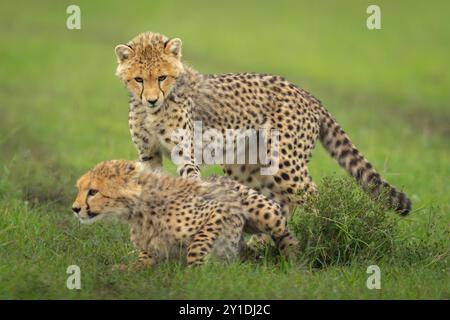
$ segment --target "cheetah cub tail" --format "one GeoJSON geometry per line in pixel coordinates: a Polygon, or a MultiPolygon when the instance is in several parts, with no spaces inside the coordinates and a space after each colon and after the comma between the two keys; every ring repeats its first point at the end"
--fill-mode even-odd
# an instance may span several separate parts
{"type": "Polygon", "coordinates": [[[356,179],[363,189],[368,190],[375,199],[384,191],[388,193],[388,206],[393,209],[402,216],[407,215],[411,209],[411,202],[405,193],[399,191],[384,180],[376,171],[369,162],[358,150],[352,143],[347,135],[326,109],[322,107],[320,111],[321,118],[320,139],[322,144],[331,156],[337,160],[340,165],[352,176],[356,179]]]}

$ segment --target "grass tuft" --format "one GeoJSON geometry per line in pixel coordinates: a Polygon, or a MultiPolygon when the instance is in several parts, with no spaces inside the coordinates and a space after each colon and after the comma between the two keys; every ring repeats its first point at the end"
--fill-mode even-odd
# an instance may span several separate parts
{"type": "Polygon", "coordinates": [[[319,196],[310,198],[303,207],[296,210],[290,222],[290,227],[300,241],[301,258],[306,260],[310,266],[322,268],[337,265],[348,265],[356,260],[378,260],[387,255],[392,254],[395,248],[395,238],[398,218],[393,212],[389,212],[383,205],[383,201],[373,201],[370,196],[359,188],[355,181],[350,178],[325,177],[318,186],[319,196]]]}

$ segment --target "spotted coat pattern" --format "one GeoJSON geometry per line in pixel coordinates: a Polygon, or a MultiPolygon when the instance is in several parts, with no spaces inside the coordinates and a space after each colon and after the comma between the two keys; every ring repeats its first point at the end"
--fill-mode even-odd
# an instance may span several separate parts
{"type": "MultiPolygon", "coordinates": [[[[403,216],[411,210],[411,202],[405,194],[386,182],[359,151],[336,121],[315,97],[279,76],[265,74],[245,73],[214,75],[201,74],[181,62],[181,40],[173,40],[156,33],[142,33],[127,44],[130,54],[124,59],[119,58],[117,74],[127,87],[130,95],[129,122],[132,139],[138,150],[140,160],[152,167],[161,167],[163,153],[170,153],[181,140],[173,139],[172,135],[177,128],[192,131],[194,121],[201,121],[204,129],[214,128],[225,134],[226,129],[277,129],[280,134],[278,150],[268,148],[267,156],[272,163],[277,163],[277,171],[272,175],[260,175],[261,164],[222,164],[225,174],[282,204],[288,213],[295,205],[303,203],[305,197],[315,193],[316,188],[308,172],[308,164],[315,142],[319,140],[332,157],[376,199],[384,189],[389,196],[388,205],[403,216]],[[142,88],[157,86],[161,87],[157,105],[148,104],[142,88]],[[142,82],[142,87],[136,87],[133,77],[151,74],[150,80],[142,82]],[[159,74],[170,80],[154,81],[159,74]],[[172,42],[176,43],[176,50],[170,47],[172,42]]],[[[200,171],[194,157],[194,147],[197,142],[192,140],[183,144],[190,152],[182,155],[184,160],[178,167],[178,174],[187,177],[200,177],[200,171]]]]}
{"type": "Polygon", "coordinates": [[[79,179],[77,199],[73,205],[74,210],[82,221],[97,220],[102,217],[113,216],[127,221],[130,225],[131,240],[139,250],[139,260],[141,264],[151,265],[163,260],[184,257],[188,265],[202,264],[209,256],[224,260],[234,259],[244,255],[246,250],[243,238],[244,233],[257,234],[266,234],[272,237],[283,255],[288,258],[291,248],[297,244],[296,239],[289,233],[286,220],[278,204],[253,190],[226,177],[212,177],[205,181],[187,178],[165,176],[146,168],[140,163],[122,160],[110,160],[99,164],[79,179]]]}

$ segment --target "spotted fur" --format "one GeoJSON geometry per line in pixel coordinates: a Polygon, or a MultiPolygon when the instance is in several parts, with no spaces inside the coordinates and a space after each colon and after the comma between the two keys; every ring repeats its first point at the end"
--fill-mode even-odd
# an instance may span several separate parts
{"type": "Polygon", "coordinates": [[[233,259],[245,253],[244,232],[255,234],[263,233],[271,236],[284,256],[288,258],[290,250],[297,243],[294,237],[288,231],[286,219],[279,205],[253,190],[225,177],[213,177],[207,181],[162,175],[146,168],[140,163],[122,160],[110,160],[99,164],[80,178],[77,183],[78,195],[72,207],[76,215],[82,222],[92,222],[107,217],[114,217],[127,221],[131,227],[131,240],[140,251],[139,260],[143,265],[151,265],[164,259],[185,257],[188,265],[202,264],[208,256],[214,256],[220,259],[233,259]]]}
{"type": "MultiPolygon", "coordinates": [[[[162,35],[148,32],[138,35],[126,45],[120,45],[116,51],[119,60],[117,75],[125,83],[130,95],[129,124],[133,141],[138,150],[140,160],[152,167],[161,167],[162,152],[170,153],[181,140],[172,140],[172,134],[178,127],[192,132],[194,121],[202,121],[204,129],[213,128],[219,130],[225,135],[225,129],[277,129],[280,133],[279,151],[269,148],[267,156],[273,162],[279,159],[276,173],[268,176],[259,174],[262,164],[222,165],[225,174],[242,183],[281,203],[289,211],[294,206],[302,203],[307,196],[314,193],[316,188],[308,172],[307,166],[316,140],[320,140],[333,158],[376,198],[385,188],[389,197],[389,206],[404,216],[411,210],[411,202],[406,195],[384,181],[353,144],[339,125],[316,98],[281,77],[267,74],[243,73],[215,75],[201,74],[181,62],[181,40],[168,38],[162,35]],[[143,83],[136,83],[136,77],[144,79],[143,83]],[[157,103],[147,102],[156,99],[157,103]]],[[[183,145],[189,153],[183,155],[184,162],[178,165],[178,174],[188,177],[200,177],[199,165],[195,162],[193,148],[196,142],[192,140],[183,145]]]]}

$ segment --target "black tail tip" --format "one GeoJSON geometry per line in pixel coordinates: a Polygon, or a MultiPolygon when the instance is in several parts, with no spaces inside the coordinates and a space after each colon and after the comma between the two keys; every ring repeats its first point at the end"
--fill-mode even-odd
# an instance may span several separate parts
{"type": "Polygon", "coordinates": [[[395,202],[396,205],[394,209],[395,209],[396,212],[402,216],[404,216],[408,215],[411,210],[412,206],[411,201],[406,195],[405,193],[401,192],[400,192],[395,202]]]}

